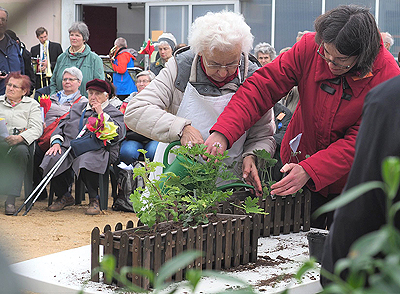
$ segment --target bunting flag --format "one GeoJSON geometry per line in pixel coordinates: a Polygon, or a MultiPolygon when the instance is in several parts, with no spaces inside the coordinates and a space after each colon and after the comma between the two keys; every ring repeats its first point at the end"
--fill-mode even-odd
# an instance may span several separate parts
{"type": "Polygon", "coordinates": [[[137,53],[142,54],[147,54],[151,55],[155,49],[154,50],[154,45],[152,43],[150,39],[146,42],[146,41],[144,42],[142,48],[144,49],[142,49],[137,53]]]}

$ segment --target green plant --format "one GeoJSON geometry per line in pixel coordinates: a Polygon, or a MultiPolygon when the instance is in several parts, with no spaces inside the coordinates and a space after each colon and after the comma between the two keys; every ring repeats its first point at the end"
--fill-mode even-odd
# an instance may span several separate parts
{"type": "Polygon", "coordinates": [[[258,167],[260,174],[260,178],[262,185],[263,192],[263,196],[264,198],[269,195],[271,190],[270,187],[277,181],[273,181],[272,176],[272,168],[276,165],[277,161],[277,160],[271,157],[271,154],[264,149],[260,150],[257,150],[253,151],[254,154],[257,158],[258,167]]]}
{"type": "MultiPolygon", "coordinates": [[[[255,293],[250,285],[236,278],[214,271],[206,270],[204,271],[193,269],[186,271],[186,283],[173,283],[165,281],[169,278],[172,277],[175,273],[184,268],[191,263],[197,258],[202,256],[202,252],[189,250],[182,253],[168,261],[163,265],[157,273],[141,268],[123,267],[118,274],[116,270],[116,258],[112,255],[105,255],[100,263],[99,267],[95,269],[93,275],[99,272],[104,272],[104,277],[106,281],[111,282],[113,279],[121,282],[125,289],[131,292],[140,293],[150,293],[148,292],[158,293],[161,291],[164,293],[173,293],[182,287],[189,286],[191,293],[195,293],[198,284],[202,277],[212,277],[223,280],[233,282],[240,285],[240,288],[228,292],[250,294],[255,293]],[[132,283],[127,277],[128,274],[140,275],[148,279],[153,289],[151,290],[146,290],[132,283]],[[167,292],[164,291],[169,287],[167,292]]],[[[80,293],[84,293],[82,289],[80,293]]]]}
{"type": "Polygon", "coordinates": [[[173,178],[176,176],[172,173],[163,174],[157,179],[149,180],[149,173],[154,172],[158,166],[163,166],[163,164],[158,162],[151,162],[145,155],[148,151],[141,149],[137,150],[143,154],[144,154],[145,162],[144,166],[133,169],[133,177],[141,176],[144,179],[146,188],[138,187],[130,197],[134,209],[142,223],[146,224],[150,227],[157,223],[168,220],[168,213],[171,215],[173,220],[178,221],[177,212],[175,208],[175,192],[177,192],[177,188],[170,186],[169,189],[161,188],[164,184],[168,186],[168,180],[165,184],[164,180],[167,178],[173,178]]]}
{"type": "MultiPolygon", "coordinates": [[[[382,168],[382,174],[383,182],[379,181],[373,181],[364,183],[354,187],[320,208],[315,213],[316,216],[338,208],[352,201],[367,192],[374,189],[382,189],[386,196],[387,223],[378,230],[363,236],[353,243],[347,258],[337,261],[333,274],[321,268],[321,275],[333,281],[321,293],[400,293],[400,232],[394,225],[394,219],[395,215],[400,209],[400,202],[393,203],[398,192],[400,181],[400,159],[397,157],[388,157],[383,161],[382,168]],[[347,272],[347,277],[345,281],[339,276],[345,269],[347,272]]],[[[315,264],[314,260],[310,260],[301,267],[297,274],[297,278],[301,278],[304,273],[311,268],[315,268],[315,264]]]]}

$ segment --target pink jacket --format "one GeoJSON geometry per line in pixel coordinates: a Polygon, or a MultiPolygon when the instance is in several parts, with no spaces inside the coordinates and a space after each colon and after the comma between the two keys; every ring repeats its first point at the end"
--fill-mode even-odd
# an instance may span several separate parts
{"type": "Polygon", "coordinates": [[[361,79],[351,72],[338,79],[329,71],[328,64],[316,53],[318,46],[315,42],[315,32],[306,35],[288,51],[280,55],[271,63],[258,70],[240,87],[211,130],[220,132],[225,135],[229,142],[229,147],[236,140],[282,97],[286,95],[294,85],[298,85],[300,100],[284,137],[281,148],[282,163],[292,162],[299,163],[311,177],[307,185],[314,191],[319,191],[322,195],[339,194],[344,186],[354,158],[356,138],[360,124],[364,99],[369,90],[382,82],[400,74],[400,70],[393,57],[382,45],[377,57],[374,63],[372,73],[361,79]],[[296,157],[292,156],[289,141],[299,134],[303,134],[297,151],[302,152],[296,157]],[[346,80],[350,89],[343,90],[346,80]],[[332,94],[322,90],[327,87],[332,94]],[[343,92],[349,94],[342,98],[343,92]]]}

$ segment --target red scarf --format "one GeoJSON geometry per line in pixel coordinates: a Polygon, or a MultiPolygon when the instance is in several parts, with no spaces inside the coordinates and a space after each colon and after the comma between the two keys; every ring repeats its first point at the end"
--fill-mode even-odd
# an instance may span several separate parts
{"type": "Polygon", "coordinates": [[[201,67],[203,71],[208,79],[210,81],[219,88],[220,88],[226,84],[231,81],[236,77],[238,76],[238,70],[235,70],[235,73],[230,76],[227,77],[224,81],[220,82],[216,81],[210,77],[206,74],[206,70],[203,61],[202,56],[200,56],[201,63],[201,67]]]}

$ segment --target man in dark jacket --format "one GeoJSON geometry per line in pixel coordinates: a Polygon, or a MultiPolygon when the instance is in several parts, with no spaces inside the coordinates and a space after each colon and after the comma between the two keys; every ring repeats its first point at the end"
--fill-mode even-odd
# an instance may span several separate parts
{"type": "Polygon", "coordinates": [[[8,13],[6,9],[0,7],[0,95],[5,95],[5,80],[10,72],[14,72],[18,71],[24,74],[24,62],[22,57],[20,51],[19,45],[6,34],[8,18],[8,13]]]}
{"type": "MultiPolygon", "coordinates": [[[[362,183],[370,181],[382,181],[381,166],[383,159],[389,156],[400,156],[400,135],[396,126],[400,126],[400,118],[398,114],[400,109],[399,101],[400,97],[400,76],[397,76],[372,89],[366,97],[363,112],[363,118],[357,138],[355,158],[344,190],[348,190],[362,183]]],[[[333,273],[336,262],[340,259],[346,257],[352,244],[362,236],[380,229],[386,222],[386,198],[384,192],[380,189],[375,189],[364,194],[345,206],[336,210],[329,235],[326,241],[322,261],[322,267],[333,273]]],[[[400,215],[396,214],[395,226],[400,229],[400,215]]],[[[400,201],[399,190],[393,202],[400,201]]],[[[328,282],[324,279],[320,279],[323,285],[328,282]]]]}
{"type": "Polygon", "coordinates": [[[39,60],[36,78],[36,83],[35,85],[36,89],[46,86],[50,84],[50,74],[54,70],[56,62],[58,57],[63,51],[61,46],[59,43],[48,41],[48,33],[47,29],[43,27],[39,27],[35,32],[38,39],[40,43],[32,47],[31,50],[32,57],[36,58],[39,60]],[[50,70],[47,69],[50,64],[50,70]]]}

